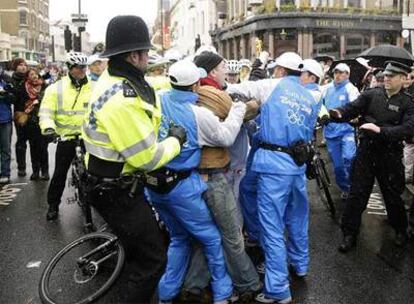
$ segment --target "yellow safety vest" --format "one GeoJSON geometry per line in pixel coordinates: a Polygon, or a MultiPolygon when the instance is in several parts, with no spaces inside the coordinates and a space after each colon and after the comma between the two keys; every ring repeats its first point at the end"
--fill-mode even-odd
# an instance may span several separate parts
{"type": "Polygon", "coordinates": [[[89,153],[103,160],[125,163],[122,173],[127,173],[139,170],[147,172],[152,171],[163,166],[180,153],[180,146],[177,138],[169,137],[158,143],[158,131],[161,121],[161,114],[160,103],[157,98],[156,105],[152,105],[142,100],[125,78],[110,76],[107,70],[103,72],[95,86],[92,95],[90,105],[84,120],[82,135],[87,153],[86,161],[88,162],[89,153]]]}
{"type": "Polygon", "coordinates": [[[147,82],[152,86],[155,91],[164,90],[170,90],[171,88],[171,84],[169,78],[164,76],[146,76],[145,78],[147,82]]]}
{"type": "Polygon", "coordinates": [[[48,87],[46,90],[40,106],[39,114],[40,122],[39,122],[42,133],[48,128],[54,129],[58,135],[68,136],[68,135],[80,133],[83,120],[88,104],[89,99],[91,95],[90,81],[88,78],[88,83],[82,86],[79,90],[73,85],[69,76],[65,76],[60,80],[48,87]]]}

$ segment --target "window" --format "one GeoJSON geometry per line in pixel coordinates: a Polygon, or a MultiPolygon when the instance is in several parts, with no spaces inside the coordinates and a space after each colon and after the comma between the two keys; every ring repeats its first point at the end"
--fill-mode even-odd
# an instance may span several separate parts
{"type": "Polygon", "coordinates": [[[201,12],[201,30],[202,34],[205,34],[205,16],[204,12],[201,12]]]}
{"type": "Polygon", "coordinates": [[[19,12],[20,24],[26,25],[28,24],[27,19],[27,12],[23,10],[19,12]]]}
{"type": "Polygon", "coordinates": [[[360,7],[360,1],[358,0],[348,0],[348,7],[356,7],[356,8],[360,7]]]}

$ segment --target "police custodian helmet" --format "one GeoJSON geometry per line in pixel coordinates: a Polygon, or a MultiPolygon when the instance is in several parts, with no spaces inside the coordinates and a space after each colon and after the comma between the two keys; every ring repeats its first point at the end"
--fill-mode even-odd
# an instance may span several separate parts
{"type": "Polygon", "coordinates": [[[130,15],[126,15],[124,16],[116,16],[109,22],[106,33],[106,50],[101,55],[101,57],[110,57],[118,54],[141,50],[148,50],[154,48],[150,41],[148,28],[144,21],[141,17],[130,15]]]}

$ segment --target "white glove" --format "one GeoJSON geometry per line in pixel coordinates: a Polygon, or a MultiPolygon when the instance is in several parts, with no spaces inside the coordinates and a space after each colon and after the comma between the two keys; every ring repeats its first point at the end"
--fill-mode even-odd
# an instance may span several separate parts
{"type": "Polygon", "coordinates": [[[259,60],[260,60],[262,64],[261,68],[263,69],[266,65],[268,61],[270,54],[266,51],[262,51],[259,55],[259,60]]]}

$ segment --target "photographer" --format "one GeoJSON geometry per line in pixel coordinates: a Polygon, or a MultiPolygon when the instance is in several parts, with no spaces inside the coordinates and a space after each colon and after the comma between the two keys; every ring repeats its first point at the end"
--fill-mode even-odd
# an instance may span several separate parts
{"type": "Polygon", "coordinates": [[[12,121],[12,112],[11,107],[12,101],[11,86],[6,80],[6,76],[4,72],[0,66],[0,184],[5,184],[10,182],[10,172],[11,150],[12,121]]]}

